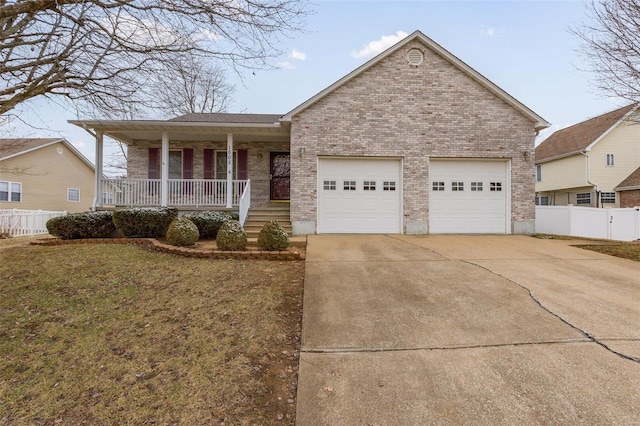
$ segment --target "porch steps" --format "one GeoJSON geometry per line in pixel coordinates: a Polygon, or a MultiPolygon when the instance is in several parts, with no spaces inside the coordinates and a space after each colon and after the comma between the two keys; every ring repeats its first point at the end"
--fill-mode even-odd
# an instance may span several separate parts
{"type": "Polygon", "coordinates": [[[271,203],[262,207],[250,208],[244,227],[245,230],[249,239],[257,239],[260,231],[267,222],[275,219],[291,237],[292,233],[290,218],[290,208],[289,203],[271,203]]]}

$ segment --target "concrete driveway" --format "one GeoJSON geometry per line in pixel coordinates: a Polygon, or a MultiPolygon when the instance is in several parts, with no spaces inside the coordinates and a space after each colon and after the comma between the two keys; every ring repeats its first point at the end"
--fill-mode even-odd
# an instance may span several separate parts
{"type": "Polygon", "coordinates": [[[309,236],[307,251],[302,340],[299,375],[297,425],[538,424],[640,424],[640,264],[569,246],[570,242],[519,236],[376,236],[309,236]]]}

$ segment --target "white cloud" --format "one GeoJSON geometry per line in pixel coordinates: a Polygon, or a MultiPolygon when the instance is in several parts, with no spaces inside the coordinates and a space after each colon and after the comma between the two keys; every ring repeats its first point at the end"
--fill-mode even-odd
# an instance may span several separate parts
{"type": "Polygon", "coordinates": [[[289,58],[302,61],[306,60],[307,57],[305,53],[301,52],[296,49],[293,49],[291,53],[289,54],[289,58]]]}
{"type": "Polygon", "coordinates": [[[287,61],[282,61],[277,64],[278,67],[282,69],[292,70],[296,68],[295,67],[291,62],[287,61]]]}
{"type": "Polygon", "coordinates": [[[390,35],[383,35],[381,39],[372,41],[365,45],[359,50],[355,50],[351,52],[351,56],[355,58],[369,58],[374,56],[380,53],[396,43],[409,35],[403,31],[398,31],[394,34],[390,35]]]}
{"type": "Polygon", "coordinates": [[[481,34],[483,35],[490,36],[494,36],[496,33],[496,29],[492,27],[488,27],[483,25],[482,27],[481,25],[481,34]]]}

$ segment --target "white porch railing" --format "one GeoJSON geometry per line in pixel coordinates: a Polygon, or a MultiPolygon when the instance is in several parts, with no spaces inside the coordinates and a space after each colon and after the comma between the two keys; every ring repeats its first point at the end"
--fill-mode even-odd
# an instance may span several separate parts
{"type": "MultiPolygon", "coordinates": [[[[130,179],[102,179],[102,190],[101,205],[136,206],[161,206],[162,183],[161,179],[130,179]]],[[[202,179],[169,179],[168,184],[168,196],[167,205],[172,206],[183,206],[198,207],[215,206],[222,207],[226,206],[226,180],[202,179]]],[[[242,194],[248,181],[244,180],[233,180],[233,186],[232,205],[238,206],[242,194]]]]}
{"type": "Polygon", "coordinates": [[[12,237],[40,235],[49,233],[46,227],[46,222],[51,218],[68,215],[66,211],[52,211],[32,210],[2,209],[0,212],[0,233],[5,233],[12,237]]]}
{"type": "Polygon", "coordinates": [[[240,224],[244,226],[247,217],[251,202],[250,194],[251,190],[250,185],[250,180],[248,180],[239,201],[239,216],[240,224]]]}

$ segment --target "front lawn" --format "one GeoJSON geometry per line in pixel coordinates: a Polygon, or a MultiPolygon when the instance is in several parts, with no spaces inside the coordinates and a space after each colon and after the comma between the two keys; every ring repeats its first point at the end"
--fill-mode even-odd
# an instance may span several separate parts
{"type": "Polygon", "coordinates": [[[590,245],[579,245],[578,247],[614,256],[632,260],[640,262],[640,243],[631,242],[631,243],[604,244],[590,245]]]}
{"type": "Polygon", "coordinates": [[[139,247],[120,245],[64,245],[49,247],[20,246],[0,249],[0,424],[88,425],[107,424],[186,424],[293,424],[295,417],[295,401],[301,319],[304,264],[300,262],[250,261],[225,261],[186,258],[146,251],[139,247]]]}

